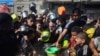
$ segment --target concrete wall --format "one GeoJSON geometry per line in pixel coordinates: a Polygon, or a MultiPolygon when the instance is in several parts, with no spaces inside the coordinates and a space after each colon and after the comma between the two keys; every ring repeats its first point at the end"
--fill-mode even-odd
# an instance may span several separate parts
{"type": "Polygon", "coordinates": [[[12,6],[13,7],[9,7],[11,13],[15,12],[14,11],[14,7],[12,6]]]}
{"type": "Polygon", "coordinates": [[[28,7],[29,1],[19,1],[15,0],[14,3],[14,13],[19,14],[20,14],[23,9],[25,10],[29,10],[28,7]],[[17,8],[20,7],[19,9],[17,8]]]}
{"type": "Polygon", "coordinates": [[[23,1],[19,1],[15,0],[14,5],[14,11],[15,13],[20,15],[20,14],[22,10],[27,10],[30,14],[29,8],[29,4],[32,2],[36,3],[37,15],[39,13],[43,6],[44,1],[39,0],[41,1],[31,1],[27,0],[23,1]],[[18,8],[18,6],[22,8],[21,9],[19,12],[18,10],[17,6],[18,8]]]}
{"type": "MultiPolygon", "coordinates": [[[[36,3],[37,14],[40,13],[41,9],[47,8],[51,6],[54,9],[57,8],[58,5],[57,5],[58,3],[56,1],[65,1],[65,0],[55,0],[55,1],[54,0],[36,0],[36,1],[34,0],[34,1],[29,1],[29,0],[20,0],[19,2],[18,0],[15,0],[15,2],[14,2],[14,8],[12,7],[12,9],[14,9],[14,11],[16,14],[19,14],[19,16],[22,10],[27,10],[30,13],[29,11],[29,5],[32,2],[36,3]],[[21,11],[19,13],[18,11],[17,8],[19,6],[21,7],[21,11]],[[51,1],[56,3],[56,5],[53,4],[52,6],[51,1]]],[[[94,10],[92,7],[93,10],[92,11],[93,13],[91,13],[91,9],[87,9],[85,12],[86,12],[87,14],[90,14],[90,15],[93,14],[93,17],[95,17],[95,15],[97,16],[98,15],[99,16],[100,15],[100,12],[97,12],[100,11],[100,10],[97,11],[97,9],[94,10]],[[94,14],[96,14],[94,15],[94,14]]],[[[71,2],[69,3],[69,2],[65,3],[65,5],[67,9],[69,11],[66,13],[71,14],[72,9],[74,8],[73,4],[71,2]]],[[[75,1],[80,1],[80,0],[75,0],[75,1]]],[[[91,1],[96,1],[96,0],[91,0],[91,1]]],[[[85,9],[84,7],[82,9],[85,9]]],[[[100,0],[98,0],[99,2],[100,0]]],[[[59,2],[60,4],[61,2],[59,2]]],[[[70,0],[67,0],[70,1],[70,0]]],[[[87,0],[84,0],[87,1],[87,0]]],[[[92,3],[89,3],[92,4],[92,3]]],[[[94,2],[93,2],[94,3],[94,2]]],[[[97,3],[96,3],[97,4],[97,3]]],[[[13,10],[12,11],[13,11],[13,10]]]]}

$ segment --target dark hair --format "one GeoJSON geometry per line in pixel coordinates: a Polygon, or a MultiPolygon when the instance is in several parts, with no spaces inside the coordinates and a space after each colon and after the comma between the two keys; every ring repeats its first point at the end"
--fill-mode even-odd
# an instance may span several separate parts
{"type": "Polygon", "coordinates": [[[78,33],[82,32],[82,29],[80,27],[76,26],[74,26],[71,30],[71,32],[75,32],[78,33]]]}
{"type": "Polygon", "coordinates": [[[66,21],[65,17],[59,17],[58,21],[59,20],[61,22],[66,22],[66,21]]]}
{"type": "Polygon", "coordinates": [[[81,16],[82,12],[79,8],[75,8],[74,10],[73,8],[72,15],[74,13],[78,13],[79,16],[80,14],[81,16]]]}
{"type": "Polygon", "coordinates": [[[15,28],[13,29],[17,29],[20,28],[21,24],[21,23],[17,21],[15,22],[13,27],[15,28]]]}
{"type": "Polygon", "coordinates": [[[21,23],[27,22],[27,20],[31,18],[36,21],[36,16],[32,14],[30,14],[26,17],[21,19],[21,23]]]}
{"type": "Polygon", "coordinates": [[[33,14],[29,14],[27,18],[28,19],[33,18],[31,19],[36,20],[36,16],[33,14]]]}
{"type": "Polygon", "coordinates": [[[81,32],[77,35],[82,39],[86,39],[85,40],[89,37],[88,36],[85,32],[81,32]]]}
{"type": "Polygon", "coordinates": [[[86,44],[90,44],[89,43],[90,40],[88,36],[85,32],[81,32],[78,34],[79,38],[84,39],[86,44]]]}
{"type": "Polygon", "coordinates": [[[33,32],[35,36],[36,33],[36,30],[32,28],[31,27],[27,33],[28,36],[30,36],[33,32]]]}
{"type": "Polygon", "coordinates": [[[44,24],[43,23],[43,21],[39,20],[37,20],[36,23],[44,24]]]}
{"type": "Polygon", "coordinates": [[[65,15],[59,16],[58,20],[62,20],[65,21],[70,19],[70,15],[66,14],[65,15]]]}

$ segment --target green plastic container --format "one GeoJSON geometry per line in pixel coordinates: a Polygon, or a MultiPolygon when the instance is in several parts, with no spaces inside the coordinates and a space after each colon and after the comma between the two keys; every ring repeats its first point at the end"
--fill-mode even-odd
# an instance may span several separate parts
{"type": "Polygon", "coordinates": [[[47,56],[58,56],[59,51],[60,49],[56,47],[50,47],[45,50],[47,54],[47,56]]]}

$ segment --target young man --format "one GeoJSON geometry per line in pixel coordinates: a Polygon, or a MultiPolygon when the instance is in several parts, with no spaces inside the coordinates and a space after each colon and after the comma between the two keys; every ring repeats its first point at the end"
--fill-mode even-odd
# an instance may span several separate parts
{"type": "Polygon", "coordinates": [[[68,23],[63,30],[59,36],[57,41],[56,42],[56,46],[58,46],[60,41],[62,40],[60,39],[63,39],[65,37],[68,39],[70,36],[71,38],[71,31],[72,27],[77,26],[81,27],[86,24],[86,22],[82,20],[80,20],[80,14],[81,16],[80,12],[74,11],[72,15],[72,20],[73,20],[70,24],[68,23]],[[64,35],[68,35],[66,36],[64,35]]]}
{"type": "Polygon", "coordinates": [[[34,28],[32,29],[36,29],[36,16],[32,14],[29,14],[27,18],[25,18],[21,21],[24,21],[22,22],[23,24],[28,26],[29,27],[34,28]]]}

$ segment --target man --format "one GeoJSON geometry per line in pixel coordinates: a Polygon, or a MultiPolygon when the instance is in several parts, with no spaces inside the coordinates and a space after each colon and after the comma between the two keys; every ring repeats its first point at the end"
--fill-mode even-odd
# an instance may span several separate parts
{"type": "Polygon", "coordinates": [[[60,42],[61,42],[64,37],[66,39],[69,40],[69,38],[71,35],[71,31],[72,27],[76,26],[83,27],[81,26],[85,25],[85,21],[80,20],[80,16],[81,14],[79,9],[77,9],[73,11],[72,18],[73,21],[71,23],[67,23],[61,34],[59,36],[57,41],[56,42],[56,46],[58,47],[60,42]]]}

